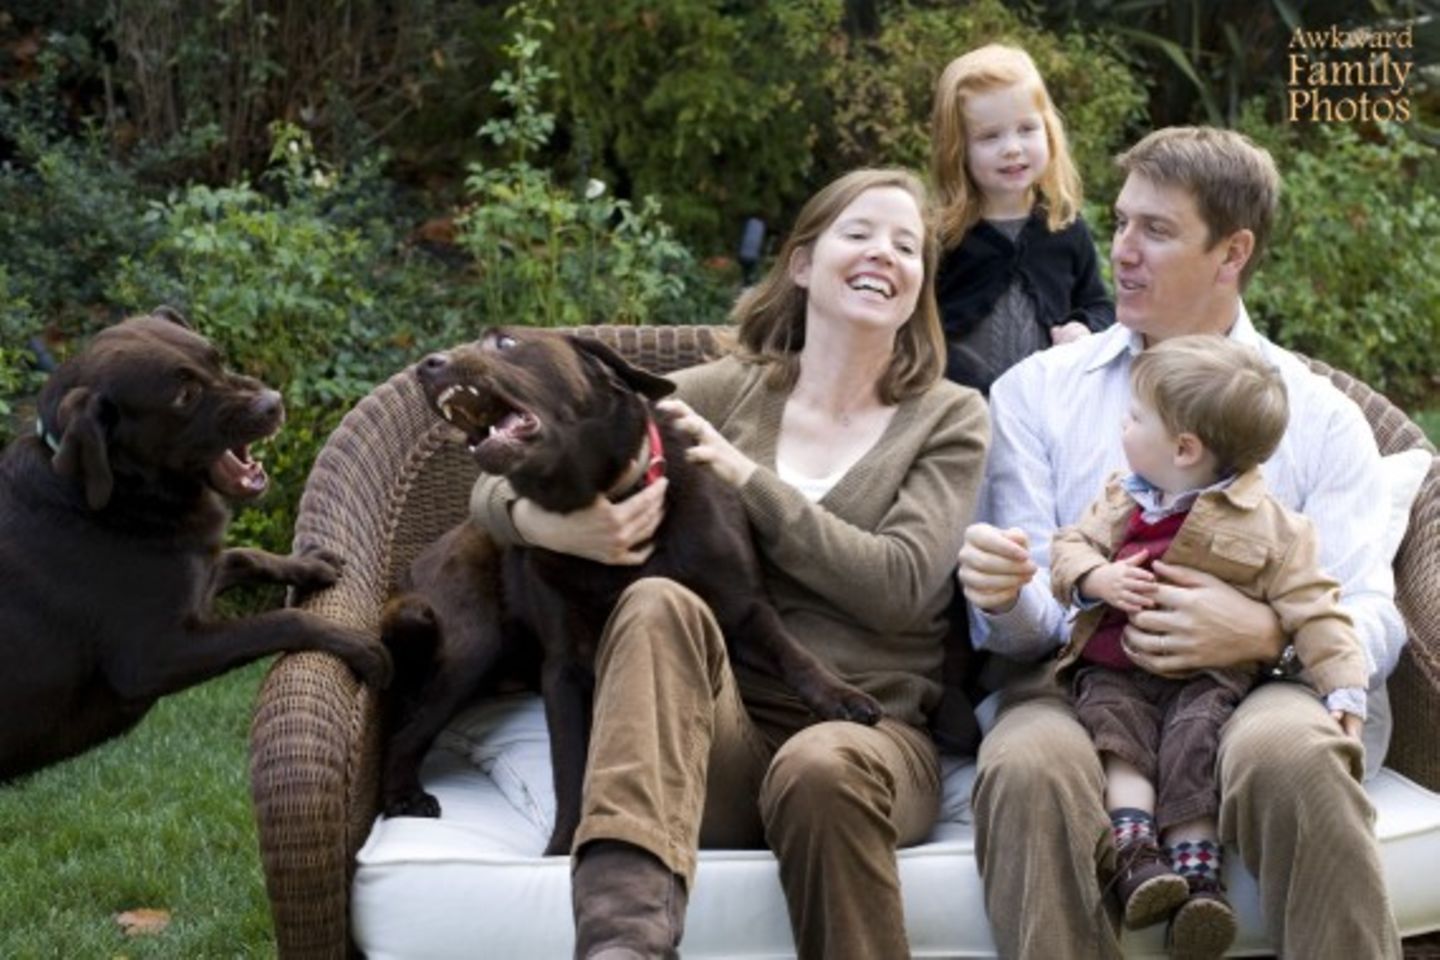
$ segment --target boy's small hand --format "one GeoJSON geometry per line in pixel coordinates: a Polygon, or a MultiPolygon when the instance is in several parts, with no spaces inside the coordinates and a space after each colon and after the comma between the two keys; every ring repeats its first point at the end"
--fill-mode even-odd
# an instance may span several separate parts
{"type": "Polygon", "coordinates": [[[1331,715],[1340,725],[1345,734],[1356,741],[1360,740],[1364,722],[1362,718],[1352,714],[1338,710],[1332,710],[1331,715]]]}
{"type": "Polygon", "coordinates": [[[1076,321],[1072,321],[1050,328],[1050,334],[1053,346],[1069,343],[1083,338],[1091,334],[1091,330],[1083,323],[1076,321]]]}
{"type": "Polygon", "coordinates": [[[1093,570],[1080,581],[1079,588],[1081,596],[1086,599],[1101,601],[1127,614],[1132,614],[1154,606],[1155,601],[1156,579],[1153,573],[1141,566],[1148,557],[1148,552],[1142,550],[1121,560],[1104,565],[1093,570]]]}

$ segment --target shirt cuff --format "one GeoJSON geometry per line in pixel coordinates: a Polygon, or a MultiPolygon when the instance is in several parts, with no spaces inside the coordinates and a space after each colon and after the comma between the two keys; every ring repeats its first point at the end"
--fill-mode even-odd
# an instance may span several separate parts
{"type": "Polygon", "coordinates": [[[1056,638],[1046,627],[1048,612],[1060,609],[1053,598],[1033,580],[1021,590],[1017,603],[1009,610],[999,614],[977,609],[977,616],[984,624],[974,645],[1016,660],[1035,661],[1051,655],[1058,649],[1064,637],[1056,638]]]}
{"type": "Polygon", "coordinates": [[[1363,720],[1367,715],[1367,699],[1366,690],[1359,688],[1338,688],[1325,696],[1325,705],[1329,711],[1339,711],[1357,716],[1363,720]]]}
{"type": "Polygon", "coordinates": [[[525,545],[525,541],[514,524],[511,512],[514,504],[519,498],[506,480],[482,474],[472,489],[470,501],[470,519],[487,532],[495,543],[501,546],[525,545]]]}

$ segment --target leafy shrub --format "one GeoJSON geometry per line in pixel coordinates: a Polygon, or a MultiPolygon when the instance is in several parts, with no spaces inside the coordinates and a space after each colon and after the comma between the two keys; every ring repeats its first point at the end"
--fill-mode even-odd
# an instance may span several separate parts
{"type": "Polygon", "coordinates": [[[602,180],[591,180],[579,192],[556,184],[552,172],[532,166],[530,158],[550,140],[555,118],[540,108],[542,86],[556,77],[556,72],[539,61],[540,34],[554,28],[525,3],[511,9],[521,22],[512,43],[503,48],[515,64],[496,78],[491,88],[511,109],[511,115],[488,120],[479,134],[511,152],[511,161],[503,167],[472,163],[466,185],[470,203],[457,220],[462,245],[474,256],[480,274],[481,300],[487,322],[550,325],[593,323],[639,323],[695,318],[684,315],[690,307],[688,277],[698,273],[694,259],[661,218],[659,202],[647,196],[638,205],[614,197],[602,180]]]}
{"type": "Polygon", "coordinates": [[[36,77],[7,85],[0,96],[0,141],[14,146],[10,157],[0,167],[0,265],[9,275],[8,297],[28,303],[28,317],[19,317],[13,304],[6,310],[10,322],[23,325],[19,342],[40,331],[42,316],[71,333],[84,333],[99,325],[87,308],[103,299],[103,291],[119,255],[147,241],[140,223],[147,191],[130,170],[111,159],[99,129],[92,125],[74,135],[59,112],[64,57],[53,49],[40,53],[36,77]]]}
{"type": "Polygon", "coordinates": [[[780,0],[759,4],[718,4],[710,0],[673,0],[662,5],[642,0],[569,0],[554,15],[556,41],[544,47],[543,58],[560,75],[560,114],[571,138],[572,168],[579,179],[595,177],[619,183],[623,195],[662,197],[668,215],[686,241],[712,250],[730,248],[746,215],[772,216],[808,192],[820,127],[827,113],[823,91],[813,82],[842,15],[842,0],[780,0]]]}
{"type": "Polygon", "coordinates": [[[1434,182],[1435,149],[1414,141],[1402,127],[1381,124],[1369,140],[1349,125],[1319,124],[1300,132],[1293,126],[1268,126],[1257,120],[1258,108],[1248,111],[1244,129],[1272,149],[1283,178],[1281,215],[1268,255],[1245,296],[1257,324],[1278,342],[1347,370],[1404,406],[1434,396],[1440,362],[1440,277],[1433,254],[1440,233],[1440,201],[1434,182]]]}
{"type": "Polygon", "coordinates": [[[156,238],[147,250],[122,257],[109,296],[133,313],[163,302],[176,306],[239,367],[283,391],[288,422],[264,455],[274,486],[268,497],[238,514],[233,535],[280,551],[288,548],[296,504],[315,453],[346,410],[375,384],[440,342],[462,339],[458,310],[432,308],[425,285],[398,269],[394,238],[383,225],[366,222],[354,199],[379,191],[372,172],[358,171],[349,179],[315,160],[308,139],[296,128],[277,124],[269,178],[279,198],[244,183],[218,188],[196,185],[153,203],[145,217],[156,238]]]}
{"type": "Polygon", "coordinates": [[[34,326],[33,315],[27,301],[16,293],[3,264],[0,264],[0,448],[24,433],[27,427],[18,420],[20,398],[27,396],[38,389],[40,378],[33,365],[33,356],[25,345],[34,326]]]}

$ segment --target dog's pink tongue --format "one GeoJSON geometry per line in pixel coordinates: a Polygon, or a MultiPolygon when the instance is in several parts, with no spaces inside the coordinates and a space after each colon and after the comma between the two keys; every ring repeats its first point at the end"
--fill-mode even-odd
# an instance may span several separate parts
{"type": "Polygon", "coordinates": [[[495,430],[501,433],[513,433],[524,425],[526,421],[523,415],[515,411],[511,411],[504,416],[501,420],[496,423],[495,430]]]}
{"type": "Polygon", "coordinates": [[[213,463],[210,472],[211,483],[224,496],[240,499],[255,497],[262,493],[268,485],[268,478],[262,464],[256,460],[241,461],[233,452],[228,451],[213,463]]]}

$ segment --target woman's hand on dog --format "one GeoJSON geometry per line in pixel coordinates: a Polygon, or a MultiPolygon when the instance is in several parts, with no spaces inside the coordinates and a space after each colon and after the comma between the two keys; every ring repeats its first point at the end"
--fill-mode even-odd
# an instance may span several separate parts
{"type": "Polygon", "coordinates": [[[640,565],[652,554],[654,534],[663,517],[664,498],[668,480],[663,477],[635,494],[619,502],[612,502],[601,495],[588,507],[563,515],[550,512],[523,498],[516,501],[512,510],[512,520],[516,529],[527,544],[609,565],[640,565]]]}
{"type": "Polygon", "coordinates": [[[656,404],[656,408],[662,413],[684,434],[692,438],[695,444],[686,450],[686,457],[691,462],[707,465],[718,476],[732,487],[739,488],[746,483],[757,467],[754,461],[741,452],[722,436],[716,428],[694,411],[683,401],[676,399],[665,399],[656,404]]]}

